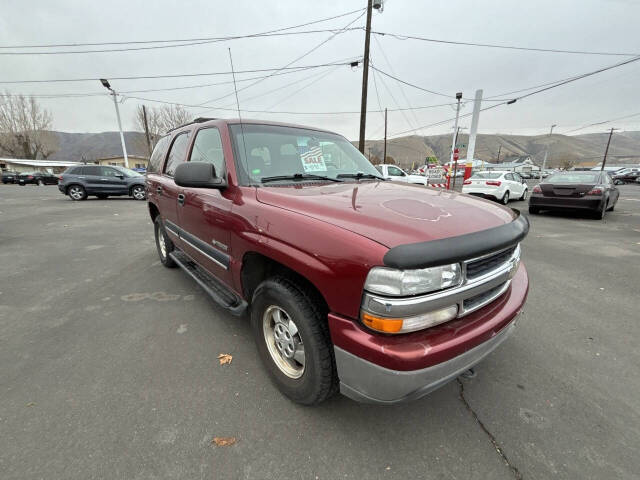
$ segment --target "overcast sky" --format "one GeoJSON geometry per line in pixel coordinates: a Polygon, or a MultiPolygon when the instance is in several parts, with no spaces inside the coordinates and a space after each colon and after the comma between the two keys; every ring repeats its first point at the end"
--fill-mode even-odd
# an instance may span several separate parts
{"type": "MultiPolygon", "coordinates": [[[[108,2],[29,0],[4,0],[0,17],[0,46],[37,44],[174,39],[256,33],[330,17],[366,6],[366,0],[350,1],[287,0],[259,1],[254,0],[157,2],[112,0],[108,2]]],[[[640,53],[640,2],[632,0],[537,0],[530,2],[507,0],[386,0],[383,13],[373,12],[372,30],[448,40],[560,49],[640,53]]],[[[423,92],[377,74],[376,81],[382,108],[417,107],[452,102],[457,90],[472,99],[475,89],[482,88],[486,97],[558,80],[609,65],[632,57],[547,53],[449,45],[371,35],[371,59],[378,68],[424,88],[451,95],[451,99],[423,92]]],[[[282,67],[331,36],[329,32],[302,35],[252,39],[157,50],[66,55],[0,56],[0,81],[179,74],[230,71],[227,48],[231,46],[236,70],[282,67]]],[[[480,114],[480,132],[489,133],[537,134],[546,132],[553,123],[558,133],[592,123],[640,112],[640,61],[480,114]]],[[[359,111],[362,70],[340,65],[269,78],[239,94],[241,109],[304,112],[359,111]]],[[[52,113],[54,130],[89,132],[117,130],[113,103],[106,95],[82,98],[39,99],[52,113]]],[[[341,33],[293,66],[315,65],[363,56],[364,33],[360,30],[341,33]]],[[[246,114],[245,118],[258,117],[323,127],[357,139],[359,118],[358,114],[328,115],[246,114]]],[[[389,135],[450,118],[455,114],[451,105],[389,114],[389,135]]],[[[234,92],[229,84],[181,90],[132,94],[152,99],[196,105],[234,92]]],[[[49,83],[0,85],[13,93],[36,94],[82,93],[107,93],[97,81],[73,83],[49,83]]],[[[230,76],[111,81],[114,88],[122,91],[185,86],[228,81],[230,76]]],[[[341,28],[356,19],[352,26],[363,26],[366,18],[358,13],[301,29],[341,28]]],[[[134,129],[134,111],[140,100],[128,98],[120,105],[125,129],[134,129]]],[[[373,112],[368,115],[367,138],[380,138],[383,131],[383,115],[373,112]]],[[[629,130],[640,129],[640,115],[612,124],[629,130]]],[[[230,111],[192,108],[193,115],[236,116],[230,111]]],[[[374,80],[370,74],[368,109],[379,109],[374,80]]],[[[450,132],[450,124],[415,131],[425,135],[450,132]]],[[[210,105],[233,109],[235,98],[231,95],[210,105]]],[[[603,131],[608,124],[579,132],[603,131]]],[[[469,101],[462,112],[470,112],[473,105],[469,101]]],[[[263,74],[238,74],[238,79],[263,74]]]]}

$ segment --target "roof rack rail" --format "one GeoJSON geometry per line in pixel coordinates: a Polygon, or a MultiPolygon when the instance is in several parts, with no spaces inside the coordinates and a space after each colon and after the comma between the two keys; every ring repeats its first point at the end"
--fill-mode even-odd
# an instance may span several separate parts
{"type": "Polygon", "coordinates": [[[189,125],[196,123],[202,123],[213,120],[215,120],[218,118],[210,117],[198,117],[190,122],[180,125],[168,130],[167,133],[169,133],[176,130],[189,125]]]}

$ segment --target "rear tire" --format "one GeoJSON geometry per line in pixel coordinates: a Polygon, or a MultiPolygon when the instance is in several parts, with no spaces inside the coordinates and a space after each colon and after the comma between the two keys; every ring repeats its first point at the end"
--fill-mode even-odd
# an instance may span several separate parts
{"type": "Polygon", "coordinates": [[[319,307],[318,303],[309,292],[284,277],[273,277],[262,282],[257,288],[253,296],[251,310],[251,322],[259,354],[272,380],[282,393],[295,402],[306,405],[317,404],[327,399],[338,390],[338,380],[333,349],[329,334],[326,316],[319,307]]]}
{"type": "Polygon", "coordinates": [[[154,222],[154,230],[157,249],[161,263],[168,268],[174,268],[177,266],[174,260],[168,255],[176,248],[166,232],[160,215],[157,215],[154,222]]]}
{"type": "Polygon", "coordinates": [[[522,195],[519,199],[519,200],[524,201],[528,198],[527,197],[528,190],[529,189],[525,188],[522,195]]]}
{"type": "Polygon", "coordinates": [[[40,179],[38,180],[37,181],[37,186],[44,186],[44,182],[40,179]]]}
{"type": "Polygon", "coordinates": [[[538,207],[530,206],[529,207],[529,213],[532,214],[539,214],[540,210],[538,207]]]}
{"type": "Polygon", "coordinates": [[[602,205],[594,214],[594,218],[600,220],[604,219],[606,211],[606,204],[607,200],[605,200],[605,201],[602,205]]]}
{"type": "Polygon", "coordinates": [[[500,201],[503,205],[507,205],[509,201],[509,191],[507,190],[500,201]]]}
{"type": "Polygon", "coordinates": [[[145,200],[146,198],[146,194],[144,186],[140,185],[136,185],[131,188],[130,195],[136,200],[145,200]]]}

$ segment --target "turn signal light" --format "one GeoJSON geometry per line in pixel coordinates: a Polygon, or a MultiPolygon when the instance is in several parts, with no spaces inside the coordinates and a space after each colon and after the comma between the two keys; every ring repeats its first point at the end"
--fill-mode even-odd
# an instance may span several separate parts
{"type": "Polygon", "coordinates": [[[386,318],[378,317],[364,311],[362,315],[362,320],[365,325],[374,330],[387,333],[398,333],[402,329],[403,323],[403,319],[386,318]]]}
{"type": "Polygon", "coordinates": [[[486,185],[495,186],[499,186],[501,185],[501,181],[486,181],[486,185]]]}

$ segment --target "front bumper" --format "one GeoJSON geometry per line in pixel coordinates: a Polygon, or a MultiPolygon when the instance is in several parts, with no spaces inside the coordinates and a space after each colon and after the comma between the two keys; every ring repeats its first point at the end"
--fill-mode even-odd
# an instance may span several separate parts
{"type": "Polygon", "coordinates": [[[389,404],[414,400],[440,387],[480,361],[490,353],[513,332],[516,317],[525,303],[528,291],[528,280],[525,266],[521,264],[507,291],[493,302],[466,316],[426,330],[402,335],[382,335],[373,333],[351,320],[329,314],[329,324],[334,348],[341,393],[355,400],[370,403],[389,404]]]}
{"type": "Polygon", "coordinates": [[[335,348],[335,355],[340,381],[340,393],[354,400],[365,403],[384,404],[390,404],[406,402],[417,399],[437,389],[455,378],[478,363],[502,343],[513,331],[515,327],[515,320],[489,340],[448,361],[416,371],[398,371],[384,368],[360,358],[340,348],[335,348]]]}

